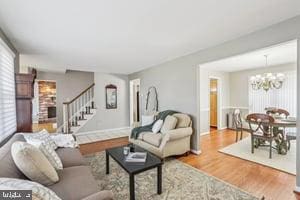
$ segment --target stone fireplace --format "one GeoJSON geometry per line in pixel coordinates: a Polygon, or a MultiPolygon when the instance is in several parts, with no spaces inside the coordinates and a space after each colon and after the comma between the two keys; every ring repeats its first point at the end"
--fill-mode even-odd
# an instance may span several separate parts
{"type": "Polygon", "coordinates": [[[38,81],[39,95],[39,123],[45,123],[52,122],[56,122],[56,82],[52,81],[38,81]]]}

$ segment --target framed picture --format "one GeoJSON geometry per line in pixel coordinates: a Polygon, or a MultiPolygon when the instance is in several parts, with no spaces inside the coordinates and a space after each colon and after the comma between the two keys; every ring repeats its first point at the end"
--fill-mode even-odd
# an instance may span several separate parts
{"type": "Polygon", "coordinates": [[[117,107],[117,87],[114,85],[110,84],[105,87],[106,93],[106,109],[116,109],[117,107]]]}

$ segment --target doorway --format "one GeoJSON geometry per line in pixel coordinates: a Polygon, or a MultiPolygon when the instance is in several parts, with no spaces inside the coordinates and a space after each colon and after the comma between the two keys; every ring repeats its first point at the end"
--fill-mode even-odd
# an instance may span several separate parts
{"type": "Polygon", "coordinates": [[[130,81],[130,126],[132,127],[136,127],[139,125],[140,119],[140,79],[135,79],[130,81]]]}
{"type": "Polygon", "coordinates": [[[45,129],[50,133],[56,132],[57,127],[56,114],[56,82],[51,80],[36,80],[34,84],[34,97],[32,100],[32,122],[33,120],[32,128],[33,132],[37,132],[42,130],[45,129]]]}
{"type": "Polygon", "coordinates": [[[210,102],[210,131],[212,131],[217,130],[218,126],[218,79],[212,78],[210,78],[210,90],[209,94],[210,102]]]}

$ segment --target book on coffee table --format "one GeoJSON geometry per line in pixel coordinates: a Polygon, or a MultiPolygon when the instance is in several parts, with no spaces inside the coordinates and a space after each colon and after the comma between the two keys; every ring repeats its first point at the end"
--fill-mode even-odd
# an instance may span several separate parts
{"type": "Polygon", "coordinates": [[[134,153],[129,153],[127,157],[126,155],[125,161],[128,162],[144,163],[146,162],[147,154],[146,152],[132,152],[134,153]]]}

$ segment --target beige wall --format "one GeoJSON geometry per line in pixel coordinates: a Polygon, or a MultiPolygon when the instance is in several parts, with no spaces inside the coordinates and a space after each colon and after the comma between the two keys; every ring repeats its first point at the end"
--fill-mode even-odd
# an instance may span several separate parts
{"type": "Polygon", "coordinates": [[[67,73],[62,73],[46,72],[38,71],[37,74],[37,80],[52,80],[56,81],[56,95],[57,115],[57,119],[58,127],[62,125],[63,121],[63,102],[68,100],[66,99],[70,100],[75,97],[81,92],[92,84],[94,83],[94,74],[93,72],[89,72],[73,71],[69,70],[65,72],[67,73]]]}

